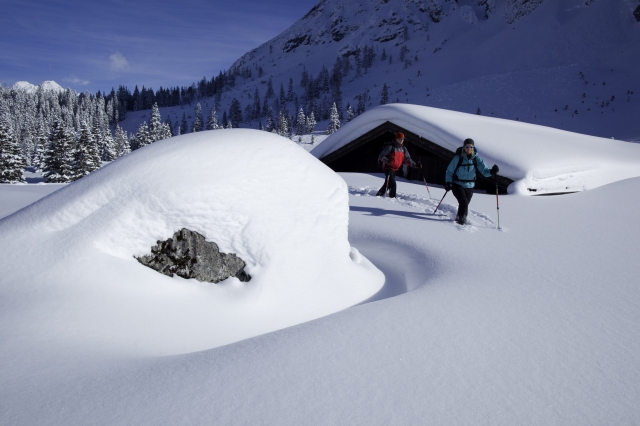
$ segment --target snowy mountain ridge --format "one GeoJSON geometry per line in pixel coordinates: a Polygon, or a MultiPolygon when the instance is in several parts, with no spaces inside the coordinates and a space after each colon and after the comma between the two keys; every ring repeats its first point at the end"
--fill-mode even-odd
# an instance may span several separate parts
{"type": "Polygon", "coordinates": [[[640,131],[629,122],[640,112],[640,106],[631,93],[640,89],[640,81],[636,71],[640,66],[636,52],[640,50],[640,24],[634,14],[640,7],[638,0],[569,0],[561,2],[546,0],[412,0],[394,1],[366,0],[343,3],[336,0],[322,0],[302,18],[281,34],[239,58],[230,69],[230,73],[254,72],[253,76],[236,82],[236,89],[229,96],[251,92],[257,87],[262,90],[271,76],[275,88],[292,78],[296,84],[305,70],[316,76],[323,69],[342,68],[344,80],[341,87],[344,108],[349,101],[353,107],[359,97],[365,97],[369,108],[382,102],[381,87],[386,83],[389,88],[389,102],[397,101],[487,115],[539,124],[587,134],[630,139],[640,138],[640,131]],[[629,104],[601,105],[612,96],[629,104]]]}
{"type": "Polygon", "coordinates": [[[43,82],[37,86],[25,81],[20,81],[13,84],[12,89],[17,90],[22,90],[28,93],[34,93],[40,88],[44,91],[53,91],[62,92],[66,90],[56,82],[51,80],[48,80],[43,82]]]}

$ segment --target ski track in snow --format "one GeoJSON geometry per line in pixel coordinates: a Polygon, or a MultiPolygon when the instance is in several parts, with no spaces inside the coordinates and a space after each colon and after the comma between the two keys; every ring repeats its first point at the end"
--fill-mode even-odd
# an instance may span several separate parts
{"type": "MultiPolygon", "coordinates": [[[[478,227],[483,227],[497,229],[497,224],[489,216],[481,212],[469,209],[467,224],[463,225],[459,225],[454,221],[457,210],[457,206],[446,203],[446,197],[440,205],[437,212],[433,211],[441,200],[418,195],[396,192],[396,199],[385,197],[377,197],[383,198],[387,201],[409,207],[422,213],[426,213],[432,215],[436,218],[451,225],[462,231],[471,232],[477,231],[478,227]]],[[[378,189],[370,187],[357,187],[349,186],[349,194],[355,196],[376,197],[378,189]]],[[[505,228],[500,228],[501,231],[505,231],[505,228]]]]}

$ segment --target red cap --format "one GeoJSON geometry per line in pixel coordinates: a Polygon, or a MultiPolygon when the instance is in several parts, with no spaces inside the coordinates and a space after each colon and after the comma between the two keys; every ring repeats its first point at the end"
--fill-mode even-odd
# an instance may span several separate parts
{"type": "Polygon", "coordinates": [[[395,136],[396,136],[396,139],[404,139],[405,137],[403,133],[401,132],[397,132],[395,136]]]}

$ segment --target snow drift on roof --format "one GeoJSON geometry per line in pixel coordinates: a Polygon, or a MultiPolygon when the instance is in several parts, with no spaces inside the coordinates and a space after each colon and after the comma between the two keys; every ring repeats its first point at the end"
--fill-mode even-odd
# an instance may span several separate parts
{"type": "Polygon", "coordinates": [[[488,165],[499,164],[500,174],[515,181],[509,188],[509,193],[530,194],[534,188],[535,194],[559,192],[571,192],[587,190],[606,184],[640,175],[640,144],[619,141],[579,134],[531,124],[408,104],[390,104],[377,107],[364,113],[345,125],[310,152],[318,158],[322,158],[382,124],[389,121],[453,152],[468,138],[474,139],[479,153],[488,165]]]}

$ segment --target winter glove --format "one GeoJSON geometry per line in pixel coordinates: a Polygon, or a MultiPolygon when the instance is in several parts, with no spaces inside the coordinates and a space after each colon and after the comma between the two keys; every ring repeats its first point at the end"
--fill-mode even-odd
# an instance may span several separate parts
{"type": "Polygon", "coordinates": [[[422,168],[422,163],[418,161],[419,162],[415,162],[414,164],[414,168],[422,168]]]}
{"type": "Polygon", "coordinates": [[[499,167],[497,165],[493,165],[493,166],[490,171],[491,175],[495,177],[499,171],[499,167]]]}
{"type": "Polygon", "coordinates": [[[447,191],[451,191],[452,189],[452,183],[450,182],[446,182],[445,185],[445,190],[447,191]]]}
{"type": "Polygon", "coordinates": [[[381,159],[380,162],[384,164],[387,164],[388,163],[388,159],[385,157],[381,159]]]}

